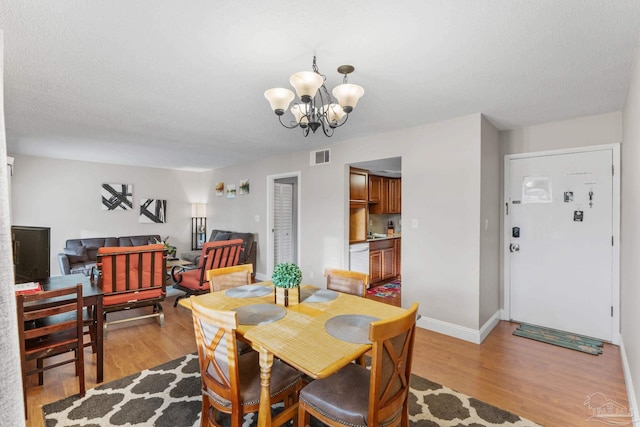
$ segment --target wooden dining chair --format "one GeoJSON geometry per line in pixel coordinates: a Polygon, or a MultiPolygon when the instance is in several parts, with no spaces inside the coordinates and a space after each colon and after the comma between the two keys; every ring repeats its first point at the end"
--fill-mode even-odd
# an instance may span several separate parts
{"type": "Polygon", "coordinates": [[[79,384],[79,394],[84,397],[85,391],[83,329],[83,309],[82,284],[72,287],[17,296],[17,309],[19,328],[19,334],[25,414],[27,416],[27,376],[38,373],[38,384],[43,385],[44,371],[71,363],[75,363],[75,371],[79,384]],[[70,352],[74,357],[55,361],[55,363],[45,366],[44,359],[70,352]],[[36,367],[32,367],[32,360],[36,360],[36,367]]]}
{"type": "Polygon", "coordinates": [[[372,427],[383,426],[408,426],[408,401],[416,318],[418,303],[414,303],[407,312],[395,318],[371,322],[369,330],[369,339],[372,343],[371,371],[357,364],[349,364],[329,377],[311,382],[301,390],[299,397],[298,427],[310,426],[310,415],[330,426],[372,427]]]}
{"type": "MultiPolygon", "coordinates": [[[[202,382],[202,399],[201,426],[219,426],[218,413],[230,414],[232,427],[242,427],[244,414],[259,411],[261,384],[259,361],[259,353],[254,351],[238,355],[236,346],[237,312],[214,310],[199,304],[197,298],[190,297],[202,382]]],[[[271,372],[271,403],[284,402],[284,410],[273,419],[272,425],[279,426],[297,416],[297,396],[301,386],[301,373],[279,360],[274,360],[271,372]]]]}
{"type": "Polygon", "coordinates": [[[354,271],[331,268],[325,268],[324,275],[327,280],[327,289],[350,294],[362,297],[366,297],[366,294],[369,283],[369,274],[354,271]]]}
{"type": "Polygon", "coordinates": [[[176,307],[181,298],[193,295],[198,295],[210,292],[209,282],[206,276],[206,272],[213,269],[238,265],[244,241],[240,239],[205,242],[203,247],[198,266],[190,269],[182,267],[172,269],[171,274],[175,283],[173,287],[186,293],[175,298],[174,307],[176,307]]]}
{"type": "MultiPolygon", "coordinates": [[[[252,280],[253,264],[242,264],[240,265],[213,269],[206,272],[207,279],[210,283],[210,291],[213,292],[251,284],[252,280]]],[[[239,339],[237,341],[237,349],[240,354],[250,351],[252,351],[252,347],[246,342],[239,339]]]]}
{"type": "Polygon", "coordinates": [[[206,272],[206,277],[210,284],[210,291],[213,292],[251,284],[252,282],[253,264],[242,264],[233,266],[213,269],[206,272]]]}

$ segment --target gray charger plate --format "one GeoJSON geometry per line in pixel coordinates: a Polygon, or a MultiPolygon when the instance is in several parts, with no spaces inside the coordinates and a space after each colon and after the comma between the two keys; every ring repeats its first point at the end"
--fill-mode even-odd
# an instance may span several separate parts
{"type": "Polygon", "coordinates": [[[370,323],[381,319],[372,316],[352,314],[346,315],[339,315],[331,318],[325,322],[325,330],[332,336],[343,341],[360,344],[371,344],[368,338],[369,334],[369,327],[370,323]]]}
{"type": "Polygon", "coordinates": [[[304,290],[302,297],[303,302],[307,303],[316,302],[324,302],[332,300],[338,297],[338,293],[334,291],[326,289],[321,289],[319,290],[315,290],[312,292],[310,292],[310,295],[306,296],[304,290]]]}
{"type": "Polygon", "coordinates": [[[245,285],[232,288],[226,290],[225,295],[231,298],[251,298],[264,296],[270,294],[273,288],[266,286],[254,284],[250,285],[245,285]]]}
{"type": "Polygon", "coordinates": [[[235,308],[231,310],[238,312],[238,323],[244,325],[256,325],[274,322],[282,318],[286,315],[286,309],[281,306],[273,304],[253,304],[235,308]]]}

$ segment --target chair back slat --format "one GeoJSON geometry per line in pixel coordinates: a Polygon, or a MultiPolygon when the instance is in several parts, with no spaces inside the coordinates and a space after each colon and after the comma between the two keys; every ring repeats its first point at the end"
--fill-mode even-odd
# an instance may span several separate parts
{"type": "MultiPolygon", "coordinates": [[[[213,245],[205,247],[205,260],[203,266],[205,271],[218,268],[233,266],[238,264],[243,242],[242,239],[236,239],[234,240],[227,241],[222,245],[213,245]]],[[[208,242],[212,244],[217,242],[208,242]]]]}

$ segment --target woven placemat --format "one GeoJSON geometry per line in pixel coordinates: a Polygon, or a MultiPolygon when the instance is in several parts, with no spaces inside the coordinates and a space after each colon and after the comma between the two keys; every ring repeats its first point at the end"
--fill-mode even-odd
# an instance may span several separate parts
{"type": "Polygon", "coordinates": [[[330,301],[338,297],[338,293],[334,291],[326,289],[321,289],[317,290],[311,290],[308,294],[303,290],[301,295],[303,302],[308,303],[313,303],[330,301]]]}
{"type": "Polygon", "coordinates": [[[331,318],[325,322],[325,330],[332,336],[343,341],[361,344],[369,344],[372,342],[368,340],[369,332],[369,327],[370,323],[381,319],[380,318],[365,315],[350,314],[348,315],[339,315],[331,318]]]}
{"type": "Polygon", "coordinates": [[[272,292],[272,288],[267,286],[259,285],[245,285],[232,288],[225,291],[225,295],[231,298],[252,298],[264,296],[269,294],[272,292]]]}
{"type": "Polygon", "coordinates": [[[256,325],[274,322],[282,318],[286,315],[286,309],[281,306],[273,304],[255,304],[238,307],[231,310],[238,312],[238,323],[242,325],[256,325]]]}

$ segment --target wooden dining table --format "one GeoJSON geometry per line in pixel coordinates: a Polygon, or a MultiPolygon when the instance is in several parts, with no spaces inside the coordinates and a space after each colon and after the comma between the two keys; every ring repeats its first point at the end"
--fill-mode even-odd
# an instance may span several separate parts
{"type": "MultiPolygon", "coordinates": [[[[260,406],[257,425],[269,427],[271,423],[270,381],[271,371],[274,357],[278,358],[314,379],[326,378],[362,355],[371,348],[371,342],[350,342],[336,336],[335,331],[328,331],[324,324],[338,316],[369,316],[379,320],[395,317],[405,313],[404,309],[372,300],[339,292],[334,299],[317,302],[305,302],[311,295],[320,290],[316,287],[303,285],[301,289],[301,304],[286,307],[286,314],[280,319],[255,325],[239,324],[237,330],[238,335],[260,353],[261,387],[260,406]]],[[[274,304],[273,284],[269,281],[256,284],[270,287],[271,293],[258,297],[230,297],[227,290],[195,296],[202,305],[218,310],[234,310],[240,307],[261,304],[274,304]]],[[[183,307],[190,308],[190,299],[184,299],[179,302],[183,307]]],[[[332,291],[322,290],[323,295],[331,295],[332,291]]],[[[363,332],[368,337],[368,323],[363,332]]]]}

